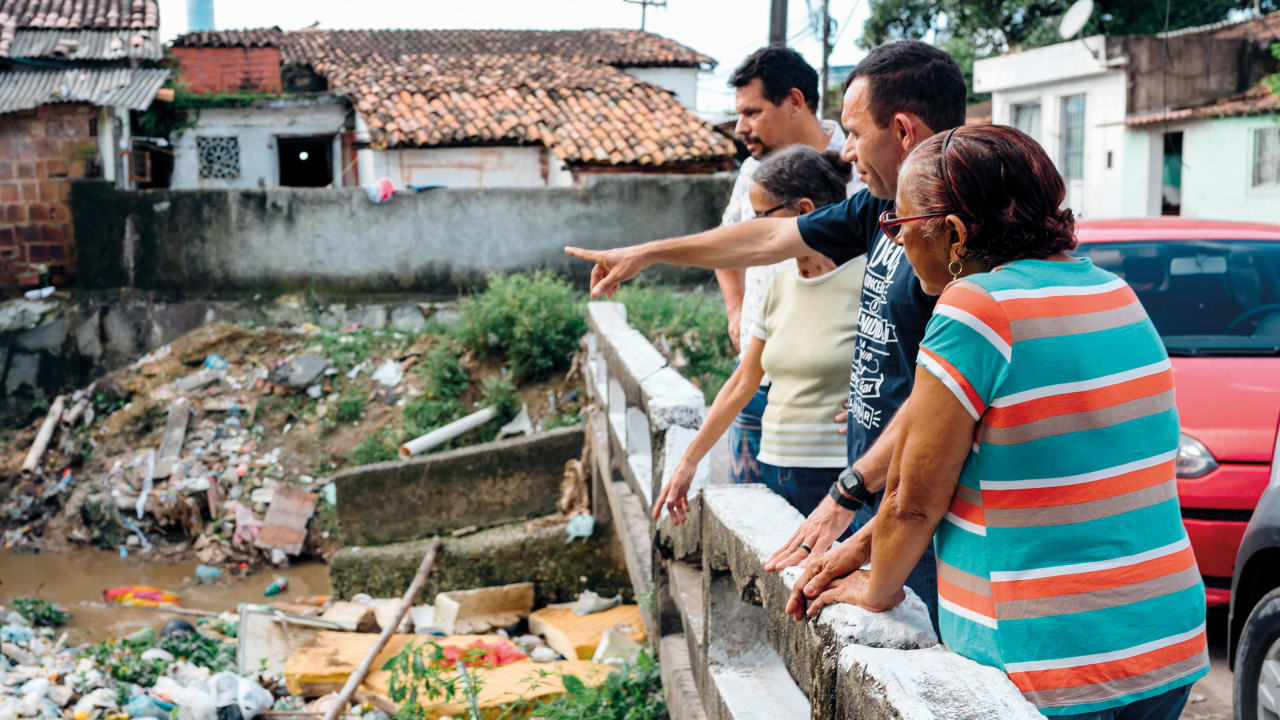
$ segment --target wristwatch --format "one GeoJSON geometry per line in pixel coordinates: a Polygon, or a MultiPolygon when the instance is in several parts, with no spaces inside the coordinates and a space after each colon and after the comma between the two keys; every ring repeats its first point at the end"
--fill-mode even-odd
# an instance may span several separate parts
{"type": "Polygon", "coordinates": [[[839,475],[836,482],[830,487],[829,496],[845,509],[855,510],[862,505],[874,501],[874,495],[865,488],[863,475],[851,465],[839,475]]]}

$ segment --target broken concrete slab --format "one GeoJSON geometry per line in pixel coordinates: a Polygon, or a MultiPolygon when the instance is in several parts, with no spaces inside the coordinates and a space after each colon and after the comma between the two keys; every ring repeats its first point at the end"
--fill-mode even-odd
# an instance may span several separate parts
{"type": "MultiPolygon", "coordinates": [[[[612,532],[596,532],[592,537],[565,545],[566,522],[529,524],[520,521],[457,538],[445,538],[441,553],[417,601],[430,601],[438,592],[530,581],[535,583],[535,605],[571,600],[587,586],[601,593],[624,593],[624,598],[632,595],[620,547],[612,532]]],[[[369,547],[346,547],[329,559],[330,576],[334,592],[341,598],[362,592],[381,597],[398,596],[408,587],[426,549],[427,540],[369,547]]]]}
{"type": "Polygon", "coordinates": [[[680,634],[670,634],[662,637],[659,643],[660,669],[663,687],[665,692],[668,713],[672,720],[705,720],[707,716],[704,708],[699,690],[694,678],[694,670],[684,636],[680,634]]]}
{"type": "Polygon", "coordinates": [[[4,333],[32,329],[38,325],[45,314],[57,308],[57,303],[50,301],[17,298],[0,303],[0,333],[4,333]]]}
{"type": "Polygon", "coordinates": [[[68,324],[66,317],[60,317],[55,320],[18,334],[15,340],[16,349],[34,352],[41,352],[58,353],[66,339],[68,324]]]}
{"type": "Polygon", "coordinates": [[[379,628],[373,608],[367,605],[344,601],[336,601],[320,615],[321,619],[334,623],[342,627],[344,631],[362,633],[378,632],[379,628]]]}
{"type": "Polygon", "coordinates": [[[606,629],[614,629],[636,642],[644,642],[646,635],[638,605],[622,605],[607,610],[583,616],[576,615],[571,609],[549,607],[533,612],[529,617],[529,631],[544,636],[549,646],[567,659],[591,659],[606,629]]]}
{"type": "Polygon", "coordinates": [[[317,494],[286,487],[280,487],[275,489],[261,529],[255,542],[256,547],[267,549],[277,548],[289,555],[297,555],[301,553],[307,534],[307,526],[315,512],[318,499],[317,494]]]}
{"type": "Polygon", "coordinates": [[[34,388],[38,382],[40,362],[40,356],[36,354],[14,352],[11,357],[7,374],[5,378],[5,390],[7,395],[12,395],[25,386],[34,388]]]}
{"type": "Polygon", "coordinates": [[[477,588],[440,593],[435,597],[434,625],[437,630],[447,635],[458,634],[471,634],[514,625],[530,614],[534,603],[534,585],[530,581],[493,587],[477,588]]]}
{"type": "Polygon", "coordinates": [[[303,389],[318,382],[323,376],[330,363],[328,359],[317,355],[309,354],[294,358],[288,364],[277,369],[272,376],[272,381],[292,389],[303,389]]]}
{"type": "Polygon", "coordinates": [[[415,304],[406,304],[395,308],[390,315],[390,324],[392,328],[405,332],[418,332],[424,329],[426,325],[426,319],[421,309],[415,304]]]}
{"type": "Polygon", "coordinates": [[[101,339],[101,309],[95,309],[76,329],[76,340],[79,353],[94,360],[101,358],[103,351],[101,339]]]}
{"type": "Polygon", "coordinates": [[[414,540],[472,525],[484,527],[554,513],[565,461],[581,455],[583,440],[582,427],[553,430],[530,437],[485,444],[399,461],[351,468],[336,475],[338,521],[347,544],[369,545],[414,540]]]}

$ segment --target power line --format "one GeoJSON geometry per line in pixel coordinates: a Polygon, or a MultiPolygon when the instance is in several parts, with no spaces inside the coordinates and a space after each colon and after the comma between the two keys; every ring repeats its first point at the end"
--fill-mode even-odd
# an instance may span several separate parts
{"type": "Polygon", "coordinates": [[[848,25],[860,2],[860,0],[854,0],[854,3],[844,21],[839,26],[839,31],[835,39],[831,44],[833,48],[837,45],[840,39],[843,35],[848,25]]]}

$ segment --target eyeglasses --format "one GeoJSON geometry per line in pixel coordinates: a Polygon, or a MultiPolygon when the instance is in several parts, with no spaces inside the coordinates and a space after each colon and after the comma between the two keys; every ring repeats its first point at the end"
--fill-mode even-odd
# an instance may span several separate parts
{"type": "Polygon", "coordinates": [[[783,203],[770,208],[770,209],[760,213],[755,213],[755,217],[759,218],[762,217],[769,217],[772,213],[782,209],[788,207],[787,203],[783,203]]]}
{"type": "Polygon", "coordinates": [[[879,216],[879,223],[882,230],[886,236],[892,239],[897,240],[901,231],[901,226],[907,223],[925,219],[944,217],[950,213],[934,213],[909,217],[899,217],[891,210],[886,210],[879,216]]]}

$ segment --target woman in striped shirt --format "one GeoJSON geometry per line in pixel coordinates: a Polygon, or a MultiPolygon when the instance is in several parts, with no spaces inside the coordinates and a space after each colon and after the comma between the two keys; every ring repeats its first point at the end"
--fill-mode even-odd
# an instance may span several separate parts
{"type": "Polygon", "coordinates": [[[919,351],[915,387],[907,403],[885,498],[874,522],[804,573],[786,609],[798,619],[838,600],[882,612],[902,601],[904,578],[932,540],[937,553],[941,636],[949,648],[978,662],[1001,668],[1032,703],[1046,716],[1114,720],[1171,720],[1180,714],[1192,683],[1207,673],[1204,587],[1180,517],[1174,470],[1179,428],[1170,365],[1161,340],[1131,289],[1117,276],[1067,254],[1075,245],[1073,216],[1062,207],[1066,188],[1051,161],[1031,137],[1007,126],[968,126],[937,135],[916,148],[901,167],[895,213],[881,217],[885,232],[901,245],[926,291],[940,296],[919,351]],[[870,559],[872,571],[857,570],[870,559]]]}

